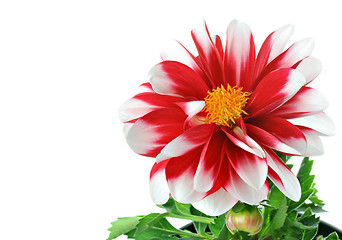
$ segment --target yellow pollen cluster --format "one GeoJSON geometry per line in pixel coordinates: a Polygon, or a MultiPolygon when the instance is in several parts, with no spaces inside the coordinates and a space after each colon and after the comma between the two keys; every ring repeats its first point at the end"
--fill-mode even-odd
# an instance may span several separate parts
{"type": "Polygon", "coordinates": [[[206,119],[206,123],[213,123],[222,126],[226,126],[231,127],[235,124],[235,120],[239,118],[243,114],[247,114],[243,109],[247,102],[251,93],[242,91],[242,87],[238,88],[236,87],[232,87],[228,84],[227,89],[222,85],[218,87],[211,92],[208,92],[208,94],[205,98],[205,106],[202,111],[207,112],[206,119]]]}

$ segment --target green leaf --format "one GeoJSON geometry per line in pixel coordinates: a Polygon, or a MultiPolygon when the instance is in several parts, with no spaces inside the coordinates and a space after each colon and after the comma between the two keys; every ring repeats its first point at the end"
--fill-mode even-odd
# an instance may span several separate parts
{"type": "Polygon", "coordinates": [[[219,236],[220,232],[221,232],[223,227],[227,228],[226,227],[225,222],[226,216],[227,215],[223,214],[219,216],[214,220],[214,223],[209,224],[209,228],[211,231],[215,236],[219,236]]]}
{"type": "MultiPolygon", "coordinates": [[[[197,232],[198,233],[202,235],[203,234],[205,234],[208,224],[199,222],[193,222],[194,225],[197,232]]],[[[191,206],[190,210],[192,214],[197,216],[208,217],[208,216],[191,206]]]]}
{"type": "Polygon", "coordinates": [[[339,237],[337,233],[336,232],[334,232],[330,234],[329,235],[326,239],[325,237],[325,240],[339,240],[339,237]]]}
{"type": "Polygon", "coordinates": [[[220,232],[215,240],[227,240],[231,239],[232,235],[228,230],[228,228],[224,225],[223,225],[220,232]]]}
{"type": "Polygon", "coordinates": [[[137,225],[142,217],[143,216],[137,216],[135,217],[126,217],[118,218],[118,220],[111,223],[112,225],[112,227],[108,229],[110,232],[109,236],[106,240],[110,240],[114,239],[123,234],[125,234],[134,229],[137,225]]]}
{"type": "Polygon", "coordinates": [[[184,204],[176,202],[171,196],[168,201],[165,204],[161,205],[157,205],[158,207],[166,209],[168,212],[180,215],[187,215],[191,214],[190,208],[191,206],[191,204],[184,204]]]}

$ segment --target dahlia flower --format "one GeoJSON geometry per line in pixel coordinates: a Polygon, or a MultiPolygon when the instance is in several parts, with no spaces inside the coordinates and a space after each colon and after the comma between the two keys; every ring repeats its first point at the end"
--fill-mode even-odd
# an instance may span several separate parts
{"type": "Polygon", "coordinates": [[[133,151],[141,155],[156,158],[150,174],[150,191],[152,199],[156,204],[164,204],[171,195],[177,201],[183,203],[191,203],[194,207],[208,215],[219,215],[227,211],[239,201],[252,205],[257,204],[268,196],[268,180],[272,181],[288,198],[298,202],[301,195],[300,185],[296,177],[277,155],[276,151],[287,155],[304,156],[323,154],[323,149],[320,136],[333,134],[334,128],[332,121],[323,111],[328,106],[326,98],[318,91],[307,85],[321,72],[321,64],[319,60],[310,56],[314,46],[313,40],[309,38],[296,42],[284,51],[286,43],[293,32],[293,25],[287,25],[271,33],[266,39],[256,55],[253,37],[249,26],[235,20],[228,25],[225,47],[218,35],[211,37],[205,23],[203,29],[195,29],[190,32],[199,54],[194,55],[177,42],[177,47],[170,52],[161,55],[163,61],[153,67],[149,73],[149,82],[141,84],[141,91],[123,104],[119,111],[120,118],[124,124],[124,133],[128,144],[133,151]]]}

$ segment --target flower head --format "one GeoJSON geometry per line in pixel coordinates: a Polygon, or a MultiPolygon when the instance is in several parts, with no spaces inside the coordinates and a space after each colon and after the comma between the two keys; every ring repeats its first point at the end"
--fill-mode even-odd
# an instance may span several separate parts
{"type": "Polygon", "coordinates": [[[323,154],[323,149],[320,136],[333,134],[334,128],[332,121],[323,111],[327,106],[327,101],[320,92],[307,85],[316,78],[322,68],[319,60],[310,56],[313,48],[313,42],[310,38],[299,41],[283,50],[294,29],[290,24],[273,32],[268,36],[256,55],[252,33],[246,24],[234,20],[228,26],[225,47],[219,36],[211,37],[205,23],[203,29],[190,32],[199,54],[193,55],[179,43],[171,54],[162,54],[163,61],[152,68],[149,74],[149,82],[141,85],[141,92],[124,103],[120,110],[120,117],[125,126],[124,130],[128,145],[138,154],[156,158],[156,162],[152,168],[150,176],[150,190],[153,201],[158,204],[165,203],[170,196],[181,203],[192,203],[194,207],[209,215],[218,215],[227,211],[238,201],[254,205],[266,198],[268,191],[268,180],[270,180],[289,198],[296,201],[300,199],[301,191],[298,180],[277,155],[275,151],[289,155],[305,156],[323,154]],[[179,57],[174,57],[177,52],[179,57]]]}

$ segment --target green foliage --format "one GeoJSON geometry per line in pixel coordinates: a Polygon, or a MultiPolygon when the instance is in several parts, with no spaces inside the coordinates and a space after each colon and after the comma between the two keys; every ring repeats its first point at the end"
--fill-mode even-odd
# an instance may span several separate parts
{"type": "MultiPolygon", "coordinates": [[[[323,208],[324,204],[323,201],[318,198],[314,182],[314,175],[311,175],[313,161],[306,157],[302,162],[297,177],[300,183],[302,192],[300,200],[296,202],[286,198],[280,191],[279,189],[273,186],[270,189],[267,203],[264,208],[264,222],[263,229],[259,232],[258,239],[266,239],[271,236],[273,237],[269,239],[302,240],[309,240],[314,239],[318,231],[319,217],[316,217],[314,213],[324,212],[323,208]]],[[[288,157],[279,153],[278,155],[284,162],[288,162],[288,157]]],[[[332,235],[331,239],[335,239],[332,237],[337,235],[332,235]]],[[[323,240],[325,238],[319,238],[323,240]]]]}
{"type": "MultiPolygon", "coordinates": [[[[325,238],[321,235],[316,238],[319,221],[319,217],[316,217],[315,213],[324,212],[323,208],[324,204],[318,197],[314,182],[314,177],[311,173],[313,161],[308,158],[304,158],[297,175],[301,186],[302,194],[299,201],[295,202],[285,197],[281,191],[270,182],[270,186],[268,199],[262,202],[264,221],[261,231],[256,236],[250,236],[244,232],[238,232],[233,235],[229,232],[225,224],[226,218],[226,213],[216,217],[207,216],[193,207],[189,204],[181,204],[170,198],[167,203],[158,206],[166,210],[164,213],[153,213],[143,216],[120,218],[116,221],[112,223],[112,227],[108,229],[110,234],[107,240],[111,240],[123,234],[130,239],[145,240],[174,240],[179,239],[190,240],[211,239],[216,240],[253,239],[266,240],[270,239],[279,240],[310,240],[314,239],[321,240],[339,240],[338,236],[335,232],[325,238]],[[178,229],[171,225],[167,218],[175,218],[186,219],[192,221],[195,228],[195,232],[191,232],[187,230],[178,229]]],[[[277,154],[285,163],[289,160],[289,156],[278,153],[277,154]]],[[[239,211],[240,204],[234,206],[234,211],[239,211]]]]}
{"type": "Polygon", "coordinates": [[[128,217],[118,218],[118,220],[111,223],[112,225],[112,227],[108,229],[110,232],[110,234],[107,240],[115,239],[117,237],[123,234],[125,234],[134,229],[138,224],[141,217],[137,216],[138,217],[128,217]]]}

